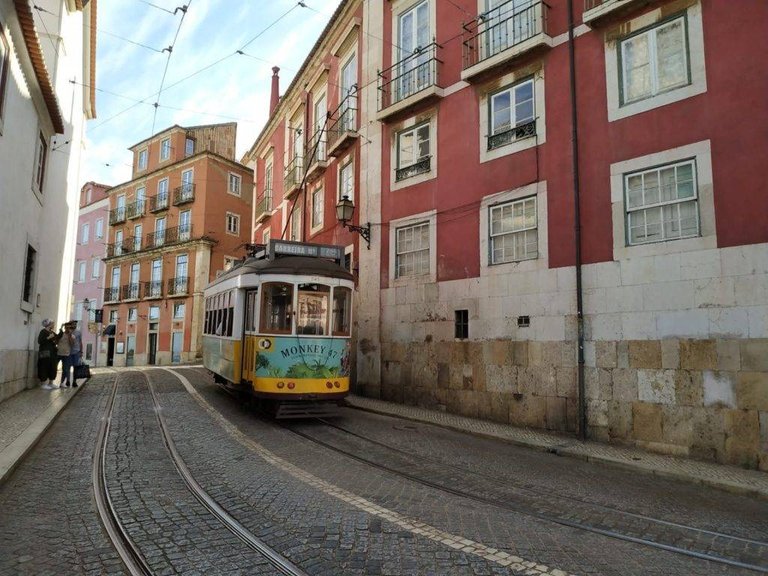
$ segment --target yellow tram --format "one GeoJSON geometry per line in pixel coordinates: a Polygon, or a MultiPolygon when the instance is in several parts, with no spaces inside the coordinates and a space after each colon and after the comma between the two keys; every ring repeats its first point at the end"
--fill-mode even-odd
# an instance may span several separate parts
{"type": "Polygon", "coordinates": [[[271,240],[268,245],[212,282],[204,291],[203,360],[205,367],[213,373],[215,381],[230,389],[243,392],[273,406],[279,418],[320,413],[328,403],[336,403],[349,393],[353,276],[342,266],[344,256],[343,247],[271,240]]]}

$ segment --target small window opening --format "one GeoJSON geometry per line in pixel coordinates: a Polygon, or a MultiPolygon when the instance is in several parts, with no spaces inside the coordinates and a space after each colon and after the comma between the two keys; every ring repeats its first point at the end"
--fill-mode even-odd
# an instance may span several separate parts
{"type": "Polygon", "coordinates": [[[468,310],[455,310],[455,338],[460,339],[468,339],[469,335],[469,325],[468,310]]]}
{"type": "Polygon", "coordinates": [[[519,328],[520,327],[529,327],[530,325],[530,317],[528,316],[518,316],[517,323],[519,328]]]}

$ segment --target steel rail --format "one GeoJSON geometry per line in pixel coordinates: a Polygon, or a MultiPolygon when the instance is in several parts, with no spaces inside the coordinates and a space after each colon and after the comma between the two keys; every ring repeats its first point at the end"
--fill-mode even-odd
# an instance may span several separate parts
{"type": "Polygon", "coordinates": [[[162,408],[149,375],[145,372],[142,372],[147,382],[148,388],[151,394],[157,419],[163,436],[164,442],[174,465],[190,491],[205,508],[209,510],[219,521],[239,539],[253,550],[260,554],[281,573],[287,576],[308,576],[307,573],[270,547],[254,535],[215,501],[194,478],[177,449],[169,431],[162,413],[162,408]]]}
{"type": "MultiPolygon", "coordinates": [[[[391,467],[375,462],[344,449],[318,439],[309,434],[296,430],[286,423],[280,423],[281,427],[294,434],[326,448],[368,465],[426,486],[464,498],[495,507],[536,518],[540,520],[594,533],[616,539],[643,545],[694,558],[768,574],[768,566],[752,564],[725,557],[687,549],[628,534],[558,517],[553,515],[526,509],[509,503],[483,497],[467,492],[449,487],[391,467]]],[[[719,537],[743,541],[743,539],[718,534],[719,537]]],[[[761,546],[768,545],[763,542],[752,541],[761,546]]]]}
{"type": "Polygon", "coordinates": [[[108,491],[106,479],[106,448],[110,430],[112,414],[120,376],[116,375],[113,388],[108,401],[108,405],[98,433],[92,468],[92,481],[97,509],[103,525],[109,537],[131,576],[151,576],[152,572],[146,560],[142,555],[120,522],[108,491]]]}

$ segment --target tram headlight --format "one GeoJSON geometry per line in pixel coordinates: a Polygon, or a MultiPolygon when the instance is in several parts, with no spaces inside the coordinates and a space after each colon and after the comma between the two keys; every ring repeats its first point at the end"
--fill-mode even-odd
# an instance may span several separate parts
{"type": "Polygon", "coordinates": [[[277,383],[277,388],[280,389],[284,388],[285,384],[285,383],[281,381],[277,383]]]}
{"type": "Polygon", "coordinates": [[[295,383],[293,382],[288,382],[287,387],[292,390],[293,389],[295,388],[295,383]]]}
{"type": "Polygon", "coordinates": [[[340,388],[340,383],[338,381],[334,381],[334,385],[336,388],[340,388]]]}
{"type": "Polygon", "coordinates": [[[332,389],[333,387],[333,383],[331,381],[327,381],[326,384],[327,388],[332,389]]]}

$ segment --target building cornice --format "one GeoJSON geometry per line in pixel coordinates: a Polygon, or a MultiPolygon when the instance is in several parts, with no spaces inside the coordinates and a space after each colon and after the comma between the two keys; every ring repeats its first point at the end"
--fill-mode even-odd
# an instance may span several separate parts
{"type": "Polygon", "coordinates": [[[160,247],[124,254],[119,256],[107,257],[102,258],[103,261],[113,265],[128,262],[133,262],[148,257],[153,257],[158,255],[162,255],[200,246],[215,246],[219,242],[209,237],[203,237],[197,239],[166,245],[160,247]]]}
{"type": "Polygon", "coordinates": [[[64,121],[44,58],[34,21],[34,17],[31,9],[28,0],[14,0],[15,7],[26,47],[37,82],[39,86],[55,132],[60,134],[64,134],[64,121]]]}

